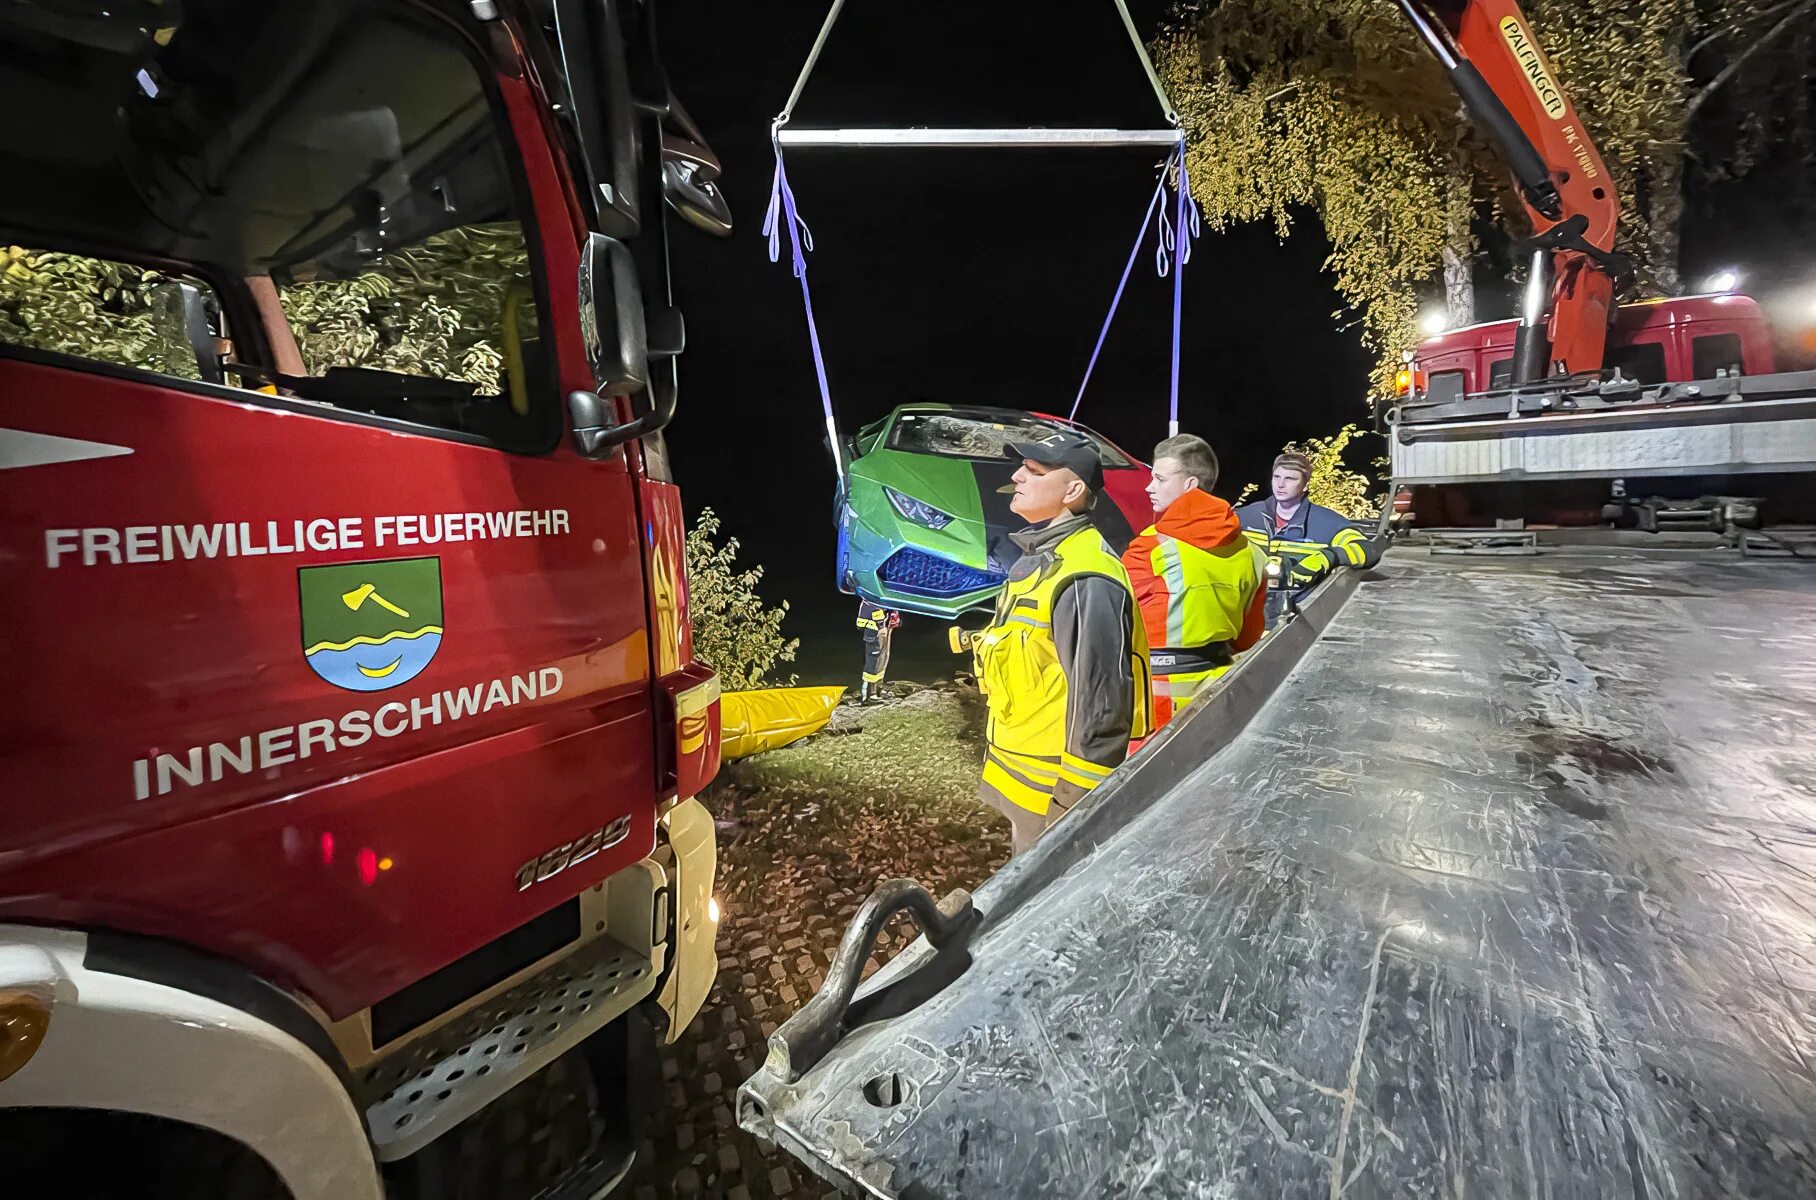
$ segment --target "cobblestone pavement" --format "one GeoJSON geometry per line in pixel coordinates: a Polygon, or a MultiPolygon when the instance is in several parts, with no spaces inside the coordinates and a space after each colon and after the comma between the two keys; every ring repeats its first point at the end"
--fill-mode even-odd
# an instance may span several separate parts
{"type": "MultiPolygon", "coordinates": [[[[1007,859],[1007,824],[968,800],[955,817],[948,803],[958,781],[974,770],[966,755],[960,769],[942,778],[918,781],[893,797],[864,778],[832,780],[836,790],[851,786],[852,795],[836,799],[796,779],[748,770],[758,760],[736,765],[706,801],[720,819],[722,921],[718,981],[698,1019],[677,1044],[662,1053],[663,1096],[628,1194],[635,1200],[708,1197],[731,1200],[838,1195],[787,1153],[768,1149],[734,1126],[736,1089],[758,1066],[769,1034],[817,990],[851,916],[880,880],[902,875],[918,879],[940,896],[954,886],[974,887],[1007,859]]],[[[837,748],[849,763],[873,763],[890,748],[869,744],[860,725],[837,748]]],[[[904,917],[884,932],[870,970],[907,946],[916,934],[904,917]]],[[[900,733],[918,740],[952,731],[909,724],[900,733]]]]}

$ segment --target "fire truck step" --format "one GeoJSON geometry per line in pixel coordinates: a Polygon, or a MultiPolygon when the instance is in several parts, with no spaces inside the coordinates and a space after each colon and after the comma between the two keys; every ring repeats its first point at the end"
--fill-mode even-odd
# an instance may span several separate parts
{"type": "Polygon", "coordinates": [[[372,1066],[362,1077],[367,1123],[378,1159],[392,1162],[416,1152],[635,1006],[655,988],[656,964],[605,936],[574,955],[372,1066]]]}

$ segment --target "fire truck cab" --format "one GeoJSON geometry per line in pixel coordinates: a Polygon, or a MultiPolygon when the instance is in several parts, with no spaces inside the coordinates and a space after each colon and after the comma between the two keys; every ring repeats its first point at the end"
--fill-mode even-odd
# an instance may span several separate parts
{"type": "Polygon", "coordinates": [[[729,227],[712,156],[671,94],[655,49],[653,0],[118,0],[105,6],[26,0],[0,9],[0,578],[6,614],[0,670],[14,698],[0,722],[0,1138],[9,1182],[83,1179],[88,1195],[356,1200],[380,1197],[597,1195],[628,1171],[653,1043],[676,1037],[702,1005],[716,970],[713,823],[695,797],[718,768],[718,679],[691,649],[682,513],[660,434],[675,412],[682,322],[669,297],[665,210],[720,232],[729,227]]]}

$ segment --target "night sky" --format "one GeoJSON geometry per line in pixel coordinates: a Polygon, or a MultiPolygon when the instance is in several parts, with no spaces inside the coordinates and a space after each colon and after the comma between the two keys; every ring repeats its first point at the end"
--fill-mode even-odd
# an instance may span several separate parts
{"type": "MultiPolygon", "coordinates": [[[[1153,185],[1156,154],[1141,150],[1011,151],[792,150],[788,174],[817,245],[808,269],[835,402],[847,431],[910,401],[975,402],[1066,413],[1153,185]]],[[[738,232],[723,242],[676,227],[675,291],[689,323],[680,412],[669,439],[689,513],[713,506],[750,563],[766,566],[765,598],[792,602],[791,633],[802,638],[803,682],[856,680],[855,603],[833,585],[832,466],[826,450],[798,286],[785,262],[772,264],[760,230],[772,172],[768,123],[784,101],[827,8],[822,0],[683,0],[666,6],[661,37],[677,90],[721,157],[738,232]]],[[[909,6],[851,0],[792,120],[796,126],[1161,126],[1157,105],[1109,0],[926,0],[909,6]]],[[[1264,475],[1281,444],[1361,420],[1370,357],[1335,313],[1340,304],[1320,266],[1329,248],[1309,214],[1283,244],[1266,225],[1205,233],[1187,269],[1181,423],[1219,451],[1226,499],[1264,475]]],[[[1144,258],[1135,274],[1079,417],[1144,460],[1165,430],[1171,288],[1144,258]]],[[[916,677],[951,670],[941,626],[909,617],[897,642],[899,668],[916,677]]],[[[1730,249],[1722,237],[1695,226],[1686,239],[1686,265],[1700,269],[1730,249]]],[[[1483,319],[1508,315],[1508,297],[1491,288],[1478,299],[1483,319]]],[[[1166,5],[1138,0],[1130,6],[1148,36],[1166,5]]],[[[1735,249],[1770,258],[1769,244],[1735,249]]]]}

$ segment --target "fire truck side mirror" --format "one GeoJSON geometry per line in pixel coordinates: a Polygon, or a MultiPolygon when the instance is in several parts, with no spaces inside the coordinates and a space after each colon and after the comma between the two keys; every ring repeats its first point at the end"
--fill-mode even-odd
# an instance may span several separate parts
{"type": "Polygon", "coordinates": [[[622,241],[597,233],[591,233],[583,250],[578,286],[582,332],[596,393],[606,397],[634,395],[645,390],[649,381],[649,346],[642,290],[633,251],[622,241]]]}
{"type": "Polygon", "coordinates": [[[154,326],[167,344],[185,346],[195,357],[197,378],[209,383],[220,384],[224,382],[220,345],[208,309],[208,302],[201,289],[194,284],[172,279],[158,282],[149,290],[154,326]]]}
{"type": "Polygon", "coordinates": [[[605,457],[619,442],[609,440],[609,435],[618,427],[615,402],[594,392],[574,391],[568,395],[569,415],[577,450],[586,457],[605,457]]]}
{"type": "Polygon", "coordinates": [[[630,421],[616,423],[616,402],[595,392],[575,391],[568,395],[569,413],[577,448],[585,457],[604,458],[627,442],[657,433],[670,424],[676,412],[678,392],[673,358],[663,361],[651,392],[654,403],[650,411],[630,421]]]}
{"type": "MultiPolygon", "coordinates": [[[[630,248],[616,239],[593,232],[584,247],[578,283],[582,332],[595,389],[571,392],[568,397],[570,423],[578,451],[590,457],[603,457],[624,443],[662,429],[674,416],[674,387],[651,388],[651,356],[650,334],[636,264],[630,248]],[[654,402],[649,412],[628,422],[617,422],[616,398],[651,391],[654,402]]],[[[665,341],[656,352],[665,358],[679,352],[666,342],[682,338],[678,313],[670,320],[665,309],[656,331],[665,341]]]]}
{"type": "Polygon", "coordinates": [[[663,196],[669,207],[695,227],[715,236],[728,237],[733,229],[733,220],[729,204],[718,182],[721,168],[716,155],[702,140],[671,130],[665,126],[662,132],[663,196]]]}
{"type": "Polygon", "coordinates": [[[663,193],[667,204],[679,215],[695,227],[717,237],[729,237],[733,230],[733,219],[729,204],[717,180],[704,176],[694,156],[683,153],[670,154],[671,139],[664,136],[663,193]]]}

